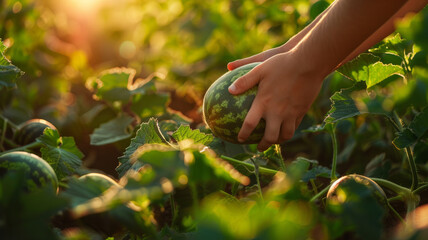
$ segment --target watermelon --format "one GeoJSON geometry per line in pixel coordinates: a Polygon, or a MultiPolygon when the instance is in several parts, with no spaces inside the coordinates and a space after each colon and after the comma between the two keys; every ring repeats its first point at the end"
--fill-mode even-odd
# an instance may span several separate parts
{"type": "Polygon", "coordinates": [[[367,187],[378,202],[386,206],[387,202],[387,198],[385,193],[381,187],[375,182],[369,178],[365,176],[356,174],[351,174],[342,177],[336,180],[331,186],[327,194],[327,201],[332,203],[341,204],[346,202],[346,196],[344,199],[341,195],[343,192],[345,195],[352,193],[348,193],[348,187],[353,187],[349,184],[359,184],[367,187]]]}
{"type": "Polygon", "coordinates": [[[51,123],[43,119],[32,119],[23,123],[18,126],[18,130],[15,132],[14,139],[15,142],[21,145],[25,145],[34,142],[37,138],[41,136],[46,128],[50,128],[56,130],[57,130],[55,126],[51,123]]]}
{"type": "Polygon", "coordinates": [[[231,143],[248,144],[258,143],[263,138],[265,127],[265,122],[263,118],[245,142],[239,142],[237,137],[247,114],[255,98],[257,91],[257,85],[244,93],[239,95],[233,95],[229,93],[228,89],[230,85],[240,77],[244,75],[260,63],[258,62],[248,64],[227,72],[215,81],[206,92],[203,101],[203,114],[204,120],[215,136],[231,143]]]}
{"type": "Polygon", "coordinates": [[[31,191],[37,188],[42,187],[47,185],[51,185],[56,193],[58,186],[58,180],[56,175],[54,171],[50,165],[44,160],[38,156],[34,154],[26,152],[20,151],[13,151],[0,156],[0,177],[10,171],[23,171],[27,179],[25,190],[31,191]]]}
{"type": "Polygon", "coordinates": [[[79,181],[82,181],[87,183],[92,182],[96,183],[95,184],[99,189],[98,188],[100,194],[101,193],[105,191],[109,188],[114,185],[120,187],[120,185],[113,179],[106,175],[99,173],[88,173],[79,177],[79,181]]]}

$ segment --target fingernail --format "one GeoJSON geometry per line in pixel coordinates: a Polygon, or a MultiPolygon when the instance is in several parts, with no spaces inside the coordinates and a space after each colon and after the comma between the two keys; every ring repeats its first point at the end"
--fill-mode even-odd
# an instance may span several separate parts
{"type": "Polygon", "coordinates": [[[244,139],[239,137],[238,136],[238,141],[242,143],[243,141],[244,143],[244,139]]]}
{"type": "Polygon", "coordinates": [[[227,68],[229,71],[232,70],[231,63],[228,63],[227,66],[227,68]]]}
{"type": "Polygon", "coordinates": [[[230,93],[231,92],[233,93],[236,92],[236,90],[237,90],[235,85],[233,84],[231,84],[228,89],[230,93]]]}

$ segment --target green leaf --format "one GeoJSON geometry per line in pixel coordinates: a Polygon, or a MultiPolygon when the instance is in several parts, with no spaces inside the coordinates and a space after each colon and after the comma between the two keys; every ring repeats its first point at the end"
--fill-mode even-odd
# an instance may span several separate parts
{"type": "Polygon", "coordinates": [[[351,61],[347,63],[337,70],[337,71],[354,81],[358,82],[362,81],[366,82],[367,88],[370,88],[381,82],[389,77],[393,75],[399,75],[404,77],[404,72],[401,66],[390,64],[385,64],[380,62],[380,58],[372,54],[363,53],[351,61]]]}
{"type": "Polygon", "coordinates": [[[167,105],[170,99],[169,94],[153,93],[149,93],[144,95],[140,94],[134,95],[132,98],[132,102],[131,107],[132,111],[142,118],[146,118],[155,116],[157,117],[167,112],[167,105]]]}
{"type": "Polygon", "coordinates": [[[61,179],[64,177],[72,175],[82,164],[83,153],[78,149],[76,145],[73,137],[60,137],[60,136],[57,130],[46,128],[44,131],[43,135],[36,139],[37,141],[42,143],[43,145],[40,150],[42,154],[42,158],[48,162],[51,165],[59,179],[61,179]]]}
{"type": "Polygon", "coordinates": [[[422,109],[424,107],[428,105],[428,77],[419,77],[419,74],[417,78],[410,81],[405,85],[399,88],[394,90],[394,94],[392,97],[394,104],[394,109],[399,113],[405,113],[408,109],[410,105],[418,109],[422,109]]]}
{"type": "Polygon", "coordinates": [[[221,159],[217,158],[214,152],[206,147],[202,153],[199,149],[195,149],[189,150],[193,156],[193,161],[190,162],[189,167],[189,181],[196,183],[207,182],[212,181],[216,179],[220,179],[229,182],[237,182],[245,185],[249,185],[249,179],[245,176],[238,172],[233,166],[221,159]]]}
{"type": "Polygon", "coordinates": [[[365,84],[361,83],[357,83],[352,87],[347,89],[343,89],[340,91],[335,93],[330,99],[332,103],[331,109],[328,112],[326,117],[324,121],[326,123],[331,123],[336,122],[340,120],[356,116],[362,114],[358,108],[356,103],[350,95],[353,91],[360,90],[365,88],[365,84]]]}
{"type": "Polygon", "coordinates": [[[197,129],[193,130],[187,125],[181,125],[172,135],[173,138],[178,142],[185,140],[192,139],[195,144],[199,144],[208,145],[213,141],[213,136],[210,134],[206,134],[201,132],[197,129]]]}
{"type": "Polygon", "coordinates": [[[134,118],[126,115],[122,115],[105,123],[100,125],[100,127],[94,130],[94,133],[90,135],[90,145],[103,145],[113,143],[125,139],[129,138],[132,134],[128,129],[134,118]]]}
{"type": "Polygon", "coordinates": [[[327,8],[328,8],[330,4],[326,1],[324,0],[320,0],[311,5],[309,12],[309,15],[312,20],[313,20],[327,8]]]}
{"type": "Polygon", "coordinates": [[[104,220],[107,222],[116,222],[125,227],[133,232],[141,234],[145,226],[144,213],[137,212],[140,209],[125,201],[123,202],[119,199],[113,199],[122,190],[122,186],[114,183],[114,180],[107,180],[108,176],[98,175],[89,177],[71,178],[68,183],[68,187],[61,195],[71,200],[72,211],[78,214],[78,218],[88,216],[95,214],[100,214],[98,220],[104,220]]]}
{"type": "Polygon", "coordinates": [[[16,80],[21,76],[24,74],[20,69],[13,65],[12,64],[6,57],[4,53],[7,48],[0,39],[0,89],[5,88],[10,89],[16,87],[16,80]]]}
{"type": "Polygon", "coordinates": [[[390,38],[385,39],[383,43],[377,47],[369,50],[370,52],[375,53],[380,53],[384,54],[385,53],[395,55],[401,57],[403,60],[406,59],[408,54],[412,53],[413,49],[413,46],[412,41],[404,39],[403,40],[398,32],[397,34],[390,38]]]}
{"type": "Polygon", "coordinates": [[[421,112],[415,116],[415,117],[409,125],[409,126],[402,131],[398,133],[397,132],[397,136],[393,141],[393,145],[400,149],[408,147],[416,143],[420,137],[422,137],[428,130],[428,107],[425,107],[422,112],[421,112]]]}
{"type": "MultiPolygon", "coordinates": [[[[160,131],[157,119],[151,118],[148,122],[144,122],[140,124],[139,128],[136,133],[136,135],[131,141],[130,145],[126,148],[123,156],[119,157],[120,165],[116,169],[121,178],[125,173],[127,171],[132,167],[135,161],[131,161],[131,157],[137,149],[141,146],[145,144],[169,144],[165,138],[160,131]]],[[[136,168],[140,168],[137,165],[136,168]]]]}
{"type": "MultiPolygon", "coordinates": [[[[161,186],[163,181],[167,180],[171,182],[172,187],[180,185],[179,179],[183,174],[187,175],[188,170],[184,160],[184,153],[177,149],[164,144],[145,144],[137,149],[133,156],[133,161],[138,161],[144,169],[139,170],[139,186],[136,187],[147,186],[161,186]]],[[[129,184],[126,188],[130,188],[129,184]]],[[[136,179],[136,176],[131,178],[136,179]]]]}
{"type": "Polygon", "coordinates": [[[103,71],[98,77],[88,79],[86,83],[87,87],[94,92],[97,99],[104,100],[111,102],[118,101],[128,102],[131,96],[130,92],[128,88],[132,83],[132,81],[136,73],[134,69],[126,68],[114,68],[103,71]]]}

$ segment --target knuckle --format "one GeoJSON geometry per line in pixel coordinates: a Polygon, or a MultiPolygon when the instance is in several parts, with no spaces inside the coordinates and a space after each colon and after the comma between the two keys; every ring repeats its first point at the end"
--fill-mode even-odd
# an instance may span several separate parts
{"type": "Polygon", "coordinates": [[[238,79],[236,80],[234,84],[237,87],[235,88],[241,89],[245,89],[247,86],[247,80],[248,82],[247,78],[248,79],[247,75],[244,75],[242,76],[238,79]]]}
{"type": "Polygon", "coordinates": [[[254,129],[257,125],[259,123],[253,120],[246,120],[245,122],[244,120],[243,127],[249,129],[254,129]]]}
{"type": "Polygon", "coordinates": [[[278,140],[272,135],[265,135],[265,142],[269,144],[269,145],[273,144],[278,140]]]}
{"type": "Polygon", "coordinates": [[[282,141],[286,141],[290,139],[294,136],[294,132],[290,131],[287,131],[281,134],[281,139],[282,141]]]}

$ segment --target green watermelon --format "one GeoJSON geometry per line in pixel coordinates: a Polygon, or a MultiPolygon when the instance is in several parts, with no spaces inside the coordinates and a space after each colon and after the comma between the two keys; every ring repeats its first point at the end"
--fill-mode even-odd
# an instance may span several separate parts
{"type": "Polygon", "coordinates": [[[82,181],[87,183],[92,182],[96,183],[94,184],[100,189],[98,189],[100,194],[108,189],[112,186],[114,185],[120,187],[120,185],[113,179],[106,175],[99,173],[88,173],[79,177],[79,181],[82,181]]]}
{"type": "Polygon", "coordinates": [[[2,176],[9,171],[23,171],[27,178],[27,182],[25,188],[30,191],[43,186],[51,184],[56,193],[58,186],[58,180],[56,175],[54,171],[50,165],[44,160],[38,156],[34,154],[26,152],[20,151],[13,151],[0,156],[0,176],[2,176]]]}
{"type": "Polygon", "coordinates": [[[17,143],[21,145],[25,145],[34,142],[37,138],[41,136],[46,128],[50,128],[56,130],[57,130],[55,126],[51,123],[43,119],[31,119],[19,125],[17,130],[14,136],[14,141],[17,143]]]}
{"type": "Polygon", "coordinates": [[[375,182],[369,178],[365,176],[356,174],[351,174],[342,177],[336,180],[331,186],[327,194],[327,201],[332,202],[336,204],[341,204],[347,201],[346,199],[346,195],[349,195],[348,190],[348,186],[350,189],[350,184],[357,183],[355,184],[360,184],[368,188],[373,195],[382,205],[386,206],[387,202],[387,198],[385,193],[381,187],[375,182]],[[341,195],[345,194],[345,198],[341,195]]]}
{"type": "Polygon", "coordinates": [[[207,124],[215,136],[232,143],[247,144],[259,143],[264,134],[265,126],[265,122],[263,118],[245,142],[239,142],[237,137],[246,116],[255,98],[257,91],[257,85],[241,95],[233,95],[229,93],[228,88],[230,85],[240,77],[244,75],[260,63],[251,63],[240,67],[226,73],[216,80],[209,88],[205,94],[203,101],[203,115],[205,123],[207,124]]]}

